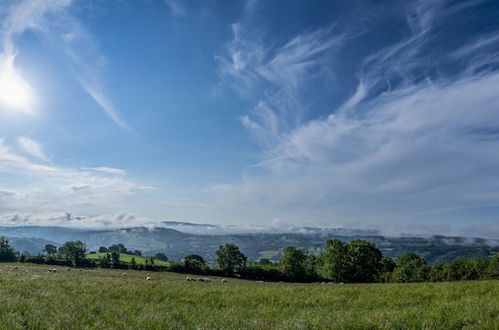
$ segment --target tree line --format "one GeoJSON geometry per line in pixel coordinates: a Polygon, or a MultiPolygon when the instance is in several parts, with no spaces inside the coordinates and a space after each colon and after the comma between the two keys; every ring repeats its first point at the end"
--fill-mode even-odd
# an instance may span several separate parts
{"type": "Polygon", "coordinates": [[[167,265],[157,265],[155,260],[168,260],[164,253],[159,253],[154,257],[145,257],[145,263],[138,263],[133,256],[130,262],[123,262],[120,257],[123,252],[141,257],[142,253],[138,250],[130,251],[122,243],[99,249],[104,255],[95,260],[86,258],[87,247],[82,241],[68,241],[58,248],[49,243],[45,248],[46,255],[30,256],[16,252],[5,238],[0,238],[0,262],[14,262],[12,261],[85,267],[126,268],[139,270],[168,271],[209,275],[219,275],[261,280],[301,282],[325,282],[348,283],[449,281],[489,279],[499,279],[499,253],[490,258],[461,259],[446,264],[430,265],[419,255],[412,253],[404,254],[395,260],[382,254],[375,244],[364,240],[355,240],[345,243],[338,239],[326,240],[325,251],[318,255],[306,252],[296,247],[288,247],[283,250],[280,262],[273,262],[264,258],[256,262],[248,262],[248,259],[235,244],[230,243],[220,246],[216,253],[216,267],[210,267],[201,256],[193,254],[187,256],[180,262],[171,262],[167,265]]]}

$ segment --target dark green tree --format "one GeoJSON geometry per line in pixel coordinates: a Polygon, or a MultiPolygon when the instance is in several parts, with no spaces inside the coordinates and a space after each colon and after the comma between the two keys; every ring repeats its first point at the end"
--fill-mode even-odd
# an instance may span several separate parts
{"type": "Polygon", "coordinates": [[[413,253],[408,253],[399,257],[393,274],[395,282],[422,282],[427,280],[430,272],[430,267],[424,259],[417,255],[413,253]]]}
{"type": "Polygon", "coordinates": [[[444,270],[445,265],[441,264],[437,264],[439,265],[432,266],[428,276],[428,280],[434,282],[438,282],[445,281],[446,279],[445,273],[444,270]]]}
{"type": "Polygon", "coordinates": [[[382,252],[376,248],[375,244],[362,240],[355,240],[347,243],[346,246],[346,252],[348,256],[348,281],[353,282],[375,282],[377,279],[381,269],[382,252]]]}
{"type": "Polygon", "coordinates": [[[168,261],[168,258],[165,253],[160,252],[155,254],[154,258],[158,260],[165,261],[165,262],[168,261]]]}
{"type": "Polygon", "coordinates": [[[386,272],[390,272],[391,274],[395,268],[396,264],[393,259],[387,256],[383,256],[381,259],[380,264],[380,270],[382,273],[386,272]]]}
{"type": "Polygon", "coordinates": [[[205,264],[205,260],[199,255],[193,254],[185,256],[184,259],[184,265],[187,269],[194,270],[198,270],[206,267],[205,264]]]}
{"type": "Polygon", "coordinates": [[[130,268],[132,269],[136,269],[137,268],[137,264],[135,258],[136,257],[132,257],[130,264],[130,268]]]}
{"type": "Polygon", "coordinates": [[[492,259],[491,259],[487,268],[486,275],[487,277],[495,279],[499,279],[499,254],[495,254],[492,259]]]}
{"type": "Polygon", "coordinates": [[[194,262],[198,263],[202,265],[205,265],[205,261],[203,257],[199,255],[195,254],[191,254],[184,257],[184,262],[188,262],[192,263],[194,262]]]}
{"type": "Polygon", "coordinates": [[[136,249],[133,251],[133,255],[138,256],[142,256],[142,254],[141,250],[136,249]]]}
{"type": "Polygon", "coordinates": [[[46,244],[44,250],[47,254],[47,255],[51,256],[57,254],[57,247],[54,245],[50,244],[46,244]]]}
{"type": "Polygon", "coordinates": [[[284,277],[290,280],[300,281],[305,279],[307,275],[306,262],[306,255],[302,250],[295,247],[286,247],[284,251],[279,263],[279,267],[284,277]]]}
{"type": "Polygon", "coordinates": [[[117,251],[112,251],[110,254],[112,264],[114,268],[119,268],[121,264],[120,257],[120,253],[116,252],[117,251]]]}
{"type": "Polygon", "coordinates": [[[234,243],[228,243],[220,247],[216,252],[216,263],[219,269],[224,273],[228,275],[233,275],[233,274],[242,272],[246,266],[247,258],[239,249],[234,243]]]}
{"type": "Polygon", "coordinates": [[[4,237],[0,237],[0,262],[8,262],[15,261],[16,259],[16,252],[12,246],[11,246],[9,241],[5,238],[4,237]]]}
{"type": "Polygon", "coordinates": [[[340,239],[336,239],[326,241],[326,251],[321,255],[320,259],[320,264],[318,268],[318,273],[322,278],[333,281],[338,282],[345,282],[348,280],[349,270],[349,260],[346,246],[340,239]]]}
{"type": "Polygon", "coordinates": [[[101,246],[100,248],[99,246],[98,252],[100,253],[104,253],[109,252],[109,249],[107,247],[101,246]]]}
{"type": "Polygon", "coordinates": [[[99,267],[106,268],[110,268],[111,266],[111,257],[110,253],[107,253],[103,256],[98,258],[98,262],[99,267]]]}
{"type": "Polygon", "coordinates": [[[268,265],[273,265],[272,261],[270,259],[266,258],[262,258],[257,262],[259,265],[270,266],[268,265]]]}
{"type": "Polygon", "coordinates": [[[476,280],[480,278],[480,271],[478,267],[477,268],[478,264],[475,259],[463,259],[457,260],[447,264],[443,267],[443,271],[444,279],[448,281],[473,280],[476,280]]]}
{"type": "Polygon", "coordinates": [[[84,243],[80,241],[67,241],[62,247],[63,253],[66,259],[71,262],[75,265],[79,265],[85,258],[85,254],[87,249],[85,243],[84,243]]]}
{"type": "Polygon", "coordinates": [[[128,252],[127,248],[121,243],[117,244],[115,244],[111,245],[108,249],[110,252],[114,252],[113,251],[118,253],[127,254],[128,252]]]}

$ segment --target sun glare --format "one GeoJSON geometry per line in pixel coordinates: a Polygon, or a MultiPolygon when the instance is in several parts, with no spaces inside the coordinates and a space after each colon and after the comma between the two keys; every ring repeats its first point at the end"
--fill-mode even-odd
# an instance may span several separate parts
{"type": "Polygon", "coordinates": [[[33,95],[31,87],[20,75],[16,70],[14,66],[14,56],[10,56],[5,60],[0,63],[0,101],[3,108],[20,112],[30,112],[33,104],[33,95]]]}

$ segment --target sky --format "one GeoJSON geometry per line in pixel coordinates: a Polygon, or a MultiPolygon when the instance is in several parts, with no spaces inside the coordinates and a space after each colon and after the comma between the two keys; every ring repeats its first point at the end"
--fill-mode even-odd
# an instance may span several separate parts
{"type": "Polygon", "coordinates": [[[81,227],[121,227],[156,224],[166,220],[241,226],[265,226],[272,228],[307,226],[381,229],[386,233],[410,232],[499,238],[499,4],[492,0],[338,1],[280,0],[138,0],[0,0],[0,225],[55,225],[81,227]]]}

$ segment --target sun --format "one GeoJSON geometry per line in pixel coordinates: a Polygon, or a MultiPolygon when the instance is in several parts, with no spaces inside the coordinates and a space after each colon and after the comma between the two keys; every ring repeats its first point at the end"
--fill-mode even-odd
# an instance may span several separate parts
{"type": "Polygon", "coordinates": [[[0,60],[0,107],[19,112],[31,112],[34,100],[32,89],[28,82],[26,82],[18,72],[14,66],[14,55],[12,55],[3,60],[0,60]]]}

